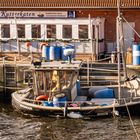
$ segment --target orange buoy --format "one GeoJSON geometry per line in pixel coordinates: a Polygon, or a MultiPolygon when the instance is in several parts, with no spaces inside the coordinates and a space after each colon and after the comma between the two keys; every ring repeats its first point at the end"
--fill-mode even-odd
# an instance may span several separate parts
{"type": "Polygon", "coordinates": [[[48,96],[44,95],[41,95],[37,97],[36,100],[48,100],[48,96]]]}

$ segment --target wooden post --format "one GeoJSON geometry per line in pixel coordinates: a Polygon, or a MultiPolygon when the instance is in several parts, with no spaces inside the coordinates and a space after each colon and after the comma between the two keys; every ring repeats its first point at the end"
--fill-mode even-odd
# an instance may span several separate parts
{"type": "Polygon", "coordinates": [[[87,58],[87,83],[89,86],[89,60],[87,58]]]}
{"type": "Polygon", "coordinates": [[[16,36],[17,42],[18,54],[20,60],[20,45],[18,37],[18,31],[17,24],[17,20],[15,16],[15,20],[16,30],[16,36]]]}
{"type": "Polygon", "coordinates": [[[44,86],[44,94],[47,95],[47,84],[46,79],[47,81],[46,76],[46,72],[44,70],[43,74],[43,78],[44,84],[43,82],[44,86]]]}
{"type": "Polygon", "coordinates": [[[39,96],[38,95],[38,88],[37,79],[36,75],[37,77],[36,72],[35,70],[34,72],[34,80],[35,92],[35,97],[39,96]]]}
{"type": "Polygon", "coordinates": [[[94,51],[93,44],[93,27],[91,17],[90,13],[89,15],[89,21],[90,31],[91,45],[91,50],[92,50],[91,54],[92,56],[91,57],[93,62],[95,53],[94,51]]]}
{"type": "Polygon", "coordinates": [[[95,45],[96,43],[95,47],[96,45],[95,49],[96,48],[95,52],[96,50],[96,60],[98,60],[99,47],[98,49],[99,45],[98,41],[99,39],[99,35],[98,31],[99,33],[99,28],[97,24],[95,27],[96,35],[95,45]]]}

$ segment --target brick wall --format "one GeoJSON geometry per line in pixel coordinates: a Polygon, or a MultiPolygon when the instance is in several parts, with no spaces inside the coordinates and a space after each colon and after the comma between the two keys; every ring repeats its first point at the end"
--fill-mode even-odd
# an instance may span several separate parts
{"type": "MultiPolygon", "coordinates": [[[[94,18],[99,17],[104,17],[105,19],[105,41],[108,42],[115,42],[116,40],[116,22],[117,12],[117,8],[115,11],[115,9],[113,10],[94,10],[90,11],[92,10],[77,11],[76,17],[88,17],[89,13],[91,16],[91,18],[96,17],[94,18]]],[[[132,9],[134,10],[124,10],[120,11],[122,12],[124,17],[126,18],[128,22],[135,22],[135,29],[139,34],[140,32],[140,12],[137,8],[137,10],[132,9]]],[[[140,42],[140,40],[137,35],[136,38],[136,40],[139,44],[140,42]]]]}

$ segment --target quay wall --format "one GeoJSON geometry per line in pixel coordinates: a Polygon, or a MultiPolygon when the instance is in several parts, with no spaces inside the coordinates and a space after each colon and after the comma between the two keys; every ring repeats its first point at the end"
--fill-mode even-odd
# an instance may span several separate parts
{"type": "Polygon", "coordinates": [[[11,100],[11,93],[17,90],[19,90],[23,88],[28,86],[28,74],[30,74],[29,67],[30,69],[31,64],[26,64],[22,63],[19,65],[20,64],[15,64],[11,63],[9,64],[0,64],[0,101],[9,101],[10,98],[11,100]]]}

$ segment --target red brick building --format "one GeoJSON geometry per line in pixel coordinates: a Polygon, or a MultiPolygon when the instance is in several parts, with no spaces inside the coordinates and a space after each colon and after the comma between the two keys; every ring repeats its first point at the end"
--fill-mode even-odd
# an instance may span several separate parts
{"type": "MultiPolygon", "coordinates": [[[[37,52],[38,48],[38,41],[43,40],[52,39],[59,39],[63,41],[68,40],[75,43],[76,47],[76,52],[80,54],[81,53],[85,53],[90,54],[91,52],[96,53],[111,53],[111,51],[115,50],[116,44],[116,28],[117,6],[117,0],[37,0],[0,0],[0,26],[1,30],[0,37],[2,41],[5,40],[7,41],[12,40],[11,42],[13,43],[11,50],[16,52],[16,43],[13,41],[18,37],[23,41],[30,40],[34,39],[35,41],[31,44],[37,48],[32,50],[37,52]],[[93,39],[96,41],[90,41],[93,39]],[[99,40],[98,42],[95,40],[99,40]]],[[[120,0],[121,12],[125,18],[134,29],[140,34],[140,0],[120,0]]],[[[140,40],[126,22],[123,23],[124,31],[126,49],[133,43],[133,41],[140,42],[140,40]]],[[[8,51],[10,47],[5,49],[8,45],[4,44],[2,49],[0,50],[4,51],[8,51]]],[[[21,51],[26,51],[25,45],[21,42],[21,51]]]]}

